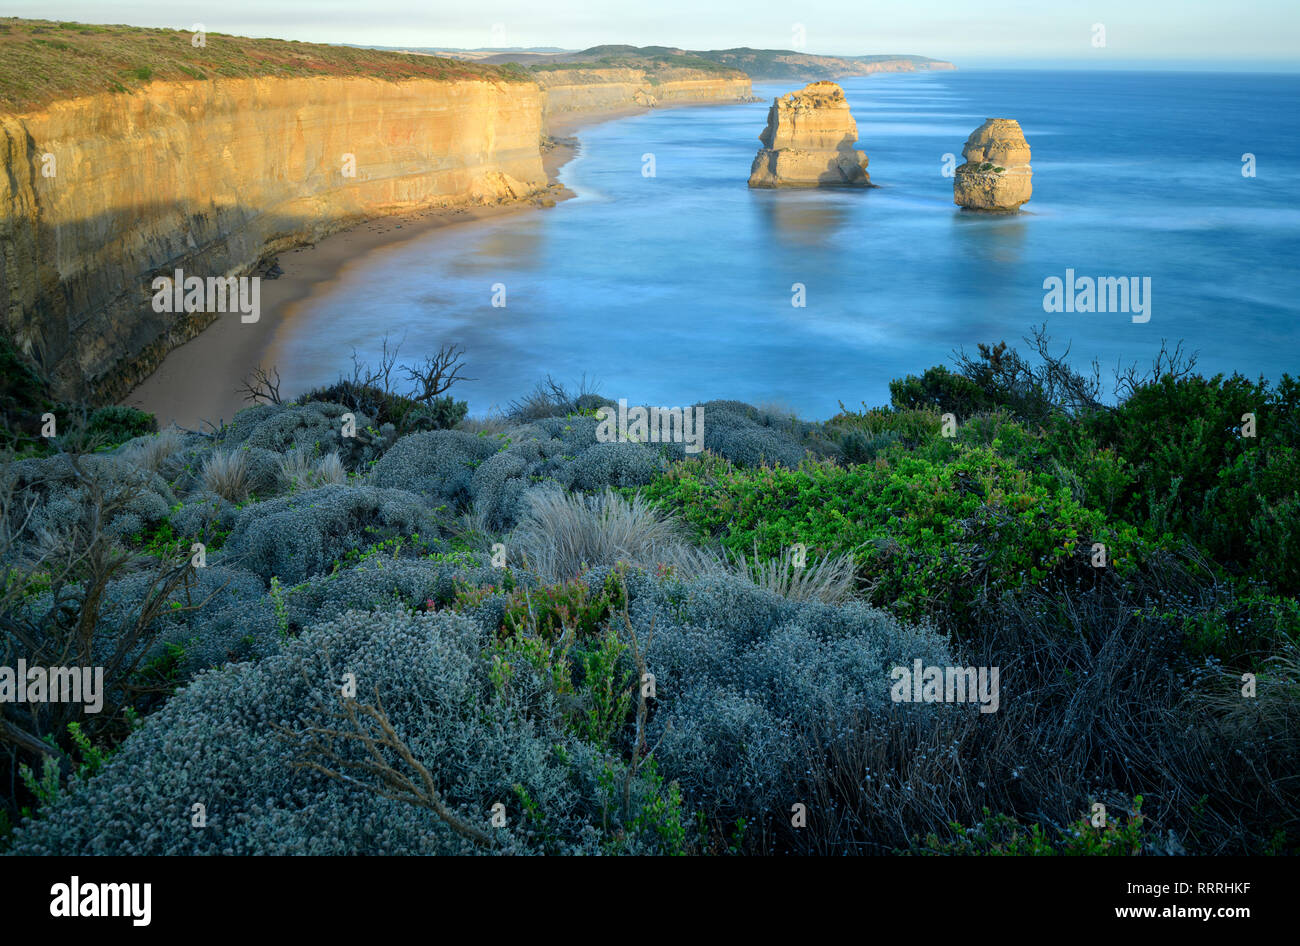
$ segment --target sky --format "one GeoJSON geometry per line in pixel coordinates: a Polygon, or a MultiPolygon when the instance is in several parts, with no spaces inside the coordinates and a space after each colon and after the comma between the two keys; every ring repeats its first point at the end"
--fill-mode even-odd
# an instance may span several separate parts
{"type": "Polygon", "coordinates": [[[552,46],[577,49],[603,43],[673,46],[700,49],[736,47],[797,48],[810,53],[850,55],[915,53],[971,67],[1127,68],[1131,67],[1300,69],[1300,0],[949,0],[781,0],[322,0],[125,0],[5,0],[3,13],[13,16],[189,29],[200,23],[209,31],[316,42],[390,46],[462,48],[552,46]]]}

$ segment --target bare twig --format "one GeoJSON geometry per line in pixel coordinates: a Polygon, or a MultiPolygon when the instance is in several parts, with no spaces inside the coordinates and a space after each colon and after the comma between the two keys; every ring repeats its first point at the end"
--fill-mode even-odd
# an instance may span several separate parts
{"type": "Polygon", "coordinates": [[[435,356],[425,358],[421,364],[403,366],[403,370],[416,387],[408,396],[418,402],[427,403],[445,392],[457,381],[474,379],[462,376],[464,350],[450,344],[443,344],[435,356]]]}
{"type": "Polygon", "coordinates": [[[263,367],[259,366],[250,373],[236,393],[244,393],[244,400],[256,403],[262,401],[277,405],[282,403],[280,392],[281,379],[277,368],[273,366],[269,371],[263,367]]]}
{"type": "Polygon", "coordinates": [[[456,833],[484,846],[492,845],[491,836],[463,819],[445,805],[432,775],[397,734],[384,709],[376,686],[374,705],[360,704],[355,699],[340,697],[344,711],[334,717],[348,721],[350,728],[309,727],[303,734],[295,734],[277,725],[277,730],[299,741],[306,737],[305,756],[294,761],[294,767],[317,771],[330,778],[393,800],[430,809],[456,833]],[[335,748],[340,743],[360,743],[369,758],[361,761],[344,758],[335,748]],[[385,755],[385,750],[391,751],[415,773],[415,778],[399,770],[385,755]],[[349,771],[374,777],[379,783],[355,777],[349,771]]]}

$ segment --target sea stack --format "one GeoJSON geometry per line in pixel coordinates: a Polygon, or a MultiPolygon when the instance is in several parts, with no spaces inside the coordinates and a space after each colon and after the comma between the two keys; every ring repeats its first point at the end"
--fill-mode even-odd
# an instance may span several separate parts
{"type": "Polygon", "coordinates": [[[956,168],[954,183],[954,202],[964,208],[983,211],[1014,211],[1031,198],[1032,188],[1029,146],[1017,121],[1003,118],[989,118],[969,136],[962,153],[967,162],[956,168]]]}
{"type": "Polygon", "coordinates": [[[775,99],[769,111],[767,125],[759,137],[763,145],[753,163],[748,186],[758,188],[799,187],[872,187],[867,170],[867,154],[853,148],[859,134],[841,87],[832,82],[819,81],[775,99]]]}

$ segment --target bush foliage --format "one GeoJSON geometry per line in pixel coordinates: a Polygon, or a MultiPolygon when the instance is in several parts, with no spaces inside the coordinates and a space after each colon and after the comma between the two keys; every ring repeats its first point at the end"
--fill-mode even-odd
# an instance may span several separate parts
{"type": "Polygon", "coordinates": [[[111,665],[110,713],[4,711],[3,759],[15,776],[1,798],[1,843],[20,853],[465,853],[722,854],[727,853],[1102,854],[1295,852],[1300,840],[1294,772],[1300,763],[1300,384],[1194,373],[1194,362],[1162,351],[1149,375],[1121,374],[1113,403],[1036,335],[1028,356],[1000,343],[890,384],[891,405],[842,411],[820,424],[730,400],[703,403],[705,453],[688,456],[682,444],[598,442],[596,411],[615,402],[547,381],[500,416],[472,421],[449,395],[458,349],[407,369],[416,391],[392,394],[385,366],[284,403],[257,404],[214,431],[154,430],[152,417],[118,407],[86,412],[53,442],[34,436],[44,389],[36,374],[13,373],[0,396],[15,450],[0,479],[0,665],[70,654],[111,665]],[[1000,707],[894,701],[893,670],[923,666],[1002,668],[1000,707]],[[1100,802],[1112,812],[1109,828],[1080,818],[1100,802]],[[188,828],[193,803],[206,805],[208,830],[188,828]],[[791,825],[792,802],[807,803],[807,826],[791,825]]]}

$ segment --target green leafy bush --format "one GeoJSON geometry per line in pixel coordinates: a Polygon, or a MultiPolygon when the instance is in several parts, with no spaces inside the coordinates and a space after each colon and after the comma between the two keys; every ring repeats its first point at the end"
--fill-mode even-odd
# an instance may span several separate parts
{"type": "Polygon", "coordinates": [[[52,398],[47,383],[13,347],[7,337],[0,337],[0,449],[12,449],[19,451],[44,452],[48,444],[40,436],[42,413],[51,412],[59,415],[63,407],[52,398]]]}
{"type": "Polygon", "coordinates": [[[1300,457],[1295,446],[1300,440],[1300,384],[1286,375],[1274,386],[1237,375],[1212,377],[1167,375],[1137,388],[1117,409],[1088,420],[1098,442],[1111,448],[1133,470],[1133,482],[1124,490],[1118,513],[1152,532],[1177,532],[1191,537],[1231,574],[1256,576],[1270,582],[1277,590],[1291,595],[1300,591],[1300,534],[1295,525],[1300,507],[1300,457]],[[1255,436],[1243,436],[1245,414],[1255,414],[1255,436]]]}
{"type": "MultiPolygon", "coordinates": [[[[504,692],[509,689],[520,660],[530,665],[542,679],[550,681],[554,694],[562,700],[571,730],[598,747],[607,747],[614,734],[625,724],[630,705],[628,647],[609,621],[628,603],[621,575],[611,571],[595,590],[581,579],[533,588],[516,587],[505,600],[501,625],[491,652],[493,682],[504,692]]],[[[458,596],[457,607],[478,605],[483,592],[467,589],[458,596]]]]}
{"type": "Polygon", "coordinates": [[[845,469],[828,464],[807,465],[798,470],[740,470],[715,459],[680,463],[642,492],[650,499],[693,525],[700,540],[718,540],[731,551],[777,556],[799,542],[823,556],[852,551],[869,586],[871,600],[908,618],[928,617],[949,625],[964,616],[979,597],[1063,578],[1069,573],[1088,573],[1093,543],[1105,543],[1110,567],[1128,569],[1139,550],[1137,531],[1082,505],[1049,476],[1025,471],[985,448],[962,449],[950,463],[941,464],[906,456],[845,469]]]}
{"type": "Polygon", "coordinates": [[[1300,605],[1294,598],[1272,595],[1254,586],[1241,595],[1232,595],[1204,610],[1198,609],[1180,616],[1188,651],[1195,656],[1213,656],[1232,666],[1256,669],[1265,657],[1282,651],[1288,646],[1300,645],[1300,605]]]}
{"type": "Polygon", "coordinates": [[[940,413],[953,413],[960,419],[975,413],[991,410],[1000,405],[974,381],[943,366],[928,368],[920,377],[911,375],[890,382],[891,405],[898,410],[931,410],[940,413]]]}

